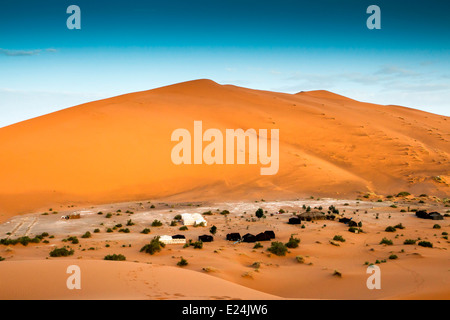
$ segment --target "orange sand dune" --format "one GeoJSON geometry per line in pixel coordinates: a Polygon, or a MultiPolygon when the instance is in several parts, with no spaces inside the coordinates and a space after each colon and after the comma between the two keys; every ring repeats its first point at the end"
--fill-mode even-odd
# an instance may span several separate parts
{"type": "Polygon", "coordinates": [[[0,274],[9,276],[0,278],[3,288],[9,288],[5,290],[0,290],[0,300],[21,299],[37,299],[41,300],[54,299],[148,299],[160,300],[167,299],[173,300],[180,299],[198,300],[237,299],[249,299],[266,300],[281,299],[276,296],[264,293],[224,280],[201,273],[175,267],[155,266],[148,264],[127,262],[67,260],[63,261],[14,261],[0,264],[0,274]],[[73,273],[67,273],[68,266],[75,265],[79,267],[81,288],[69,290],[67,286],[67,280],[73,273]]]}
{"type": "Polygon", "coordinates": [[[360,102],[325,91],[317,91],[288,94],[254,90],[228,85],[221,85],[209,80],[196,80],[147,91],[129,94],[77,106],[0,129],[0,219],[4,220],[14,214],[43,210],[59,205],[83,204],[169,197],[180,198],[191,201],[205,199],[234,199],[289,198],[313,195],[338,197],[353,196],[358,192],[395,193],[406,190],[412,193],[425,193],[438,196],[449,196],[450,171],[449,152],[450,118],[403,107],[378,105],[360,102]],[[177,144],[169,139],[176,128],[186,128],[192,132],[194,119],[203,121],[203,131],[209,128],[228,129],[280,129],[280,165],[278,174],[271,176],[260,176],[260,165],[174,165],[171,160],[171,150],[177,144]]]}

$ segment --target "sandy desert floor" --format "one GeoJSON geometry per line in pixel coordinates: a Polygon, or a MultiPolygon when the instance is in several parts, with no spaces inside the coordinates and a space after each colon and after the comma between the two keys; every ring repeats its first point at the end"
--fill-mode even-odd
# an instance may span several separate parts
{"type": "Polygon", "coordinates": [[[158,200],[110,204],[84,208],[74,207],[55,207],[43,212],[12,217],[0,225],[0,238],[32,237],[47,232],[46,243],[6,245],[0,245],[0,257],[5,258],[0,263],[0,299],[249,299],[450,299],[450,264],[449,241],[445,238],[450,229],[448,217],[441,221],[419,219],[410,210],[425,209],[443,214],[450,212],[447,204],[436,198],[415,198],[411,196],[406,198],[347,200],[325,199],[300,199],[280,201],[271,200],[259,201],[183,203],[158,200]],[[355,234],[348,231],[348,226],[337,221],[323,220],[303,223],[304,227],[286,224],[293,213],[304,212],[303,205],[313,208],[322,206],[325,213],[331,204],[339,209],[342,215],[362,223],[363,233],[355,234]],[[272,229],[276,235],[275,241],[286,243],[291,235],[301,240],[300,245],[283,256],[277,256],[267,251],[272,241],[261,242],[262,248],[254,249],[254,243],[236,243],[225,241],[226,234],[232,232],[255,234],[272,229]],[[218,228],[213,242],[204,244],[202,250],[180,245],[168,245],[153,256],[139,251],[155,236],[181,234],[194,241],[201,235],[208,234],[212,224],[218,228]],[[213,214],[205,216],[208,227],[190,227],[185,231],[180,231],[181,224],[169,226],[175,215],[183,213],[201,213],[212,210],[213,214]],[[367,289],[367,265],[378,261],[381,272],[381,290],[367,289]],[[81,270],[81,290],[69,290],[66,285],[68,265],[78,265],[81,270]],[[50,257],[48,252],[65,245],[75,250],[74,255],[67,257],[50,257]],[[404,244],[405,239],[420,239],[433,243],[433,248],[404,244]],[[127,261],[105,261],[104,257],[110,254],[123,254],[127,261]],[[60,216],[81,211],[81,219],[62,220],[60,216]],[[259,207],[266,211],[266,219],[255,219],[255,212],[259,207]],[[406,228],[386,233],[386,227],[400,224],[406,228]],[[80,243],[62,242],[70,236],[76,236],[80,243]],[[383,237],[393,240],[393,245],[379,244],[383,237]],[[189,264],[184,267],[176,266],[182,256],[189,264]],[[164,223],[159,227],[150,226],[156,218],[164,223]],[[341,235],[346,242],[332,241],[335,235],[341,235]],[[304,257],[304,263],[297,263],[296,256],[304,257]],[[88,231],[92,234],[91,238],[80,237],[88,231]],[[140,233],[145,228],[151,229],[149,234],[140,233]],[[105,230],[123,224],[111,232],[105,230]],[[388,259],[394,254],[398,256],[396,260],[388,259]],[[282,214],[275,213],[280,209],[287,211],[282,214]],[[118,231],[128,227],[129,233],[118,231]],[[134,225],[126,226],[130,218],[134,225]],[[219,214],[226,209],[230,214],[219,214]],[[334,275],[335,271],[341,273],[341,277],[334,275]],[[440,229],[432,228],[439,223],[440,229]]]}

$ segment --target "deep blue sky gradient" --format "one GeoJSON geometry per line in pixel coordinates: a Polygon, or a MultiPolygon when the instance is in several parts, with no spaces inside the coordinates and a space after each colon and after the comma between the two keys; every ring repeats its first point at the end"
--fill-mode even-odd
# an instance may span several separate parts
{"type": "Polygon", "coordinates": [[[290,92],[318,89],[325,89],[366,101],[387,104],[401,104],[449,116],[450,85],[450,1],[440,0],[423,1],[391,0],[374,1],[358,0],[320,0],[312,1],[290,0],[269,1],[239,0],[150,1],[58,0],[29,1],[21,0],[1,0],[0,5],[0,127],[15,122],[87,101],[198,78],[209,78],[221,83],[230,83],[254,88],[290,92]],[[82,30],[67,30],[66,25],[66,8],[73,3],[81,7],[82,30]],[[366,28],[367,8],[371,3],[381,7],[382,30],[370,30],[366,28]]]}

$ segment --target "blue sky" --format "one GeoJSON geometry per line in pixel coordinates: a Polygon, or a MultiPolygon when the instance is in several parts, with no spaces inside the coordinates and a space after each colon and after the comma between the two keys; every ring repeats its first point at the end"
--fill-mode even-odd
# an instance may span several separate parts
{"type": "Polygon", "coordinates": [[[418,1],[410,0],[371,1],[361,0],[272,1],[234,0],[166,0],[162,1],[42,0],[1,0],[0,5],[0,127],[85,102],[199,78],[208,78],[223,84],[229,83],[252,88],[293,93],[306,90],[325,89],[360,100],[383,104],[399,104],[449,116],[450,82],[450,2],[441,0],[418,1]],[[77,4],[81,9],[81,30],[70,30],[66,28],[67,6],[77,4]],[[369,30],[366,26],[367,6],[377,4],[381,9],[381,30],[369,30]]]}

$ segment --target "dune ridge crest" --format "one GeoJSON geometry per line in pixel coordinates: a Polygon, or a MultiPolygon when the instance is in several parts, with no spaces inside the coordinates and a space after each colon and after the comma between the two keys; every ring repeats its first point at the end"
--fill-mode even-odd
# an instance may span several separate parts
{"type": "Polygon", "coordinates": [[[446,197],[450,196],[449,181],[444,178],[450,176],[449,149],[450,118],[404,107],[379,105],[361,102],[322,90],[289,94],[251,89],[230,85],[222,85],[207,79],[200,79],[83,104],[6,127],[0,130],[0,221],[14,214],[43,210],[53,205],[88,204],[170,197],[184,200],[286,198],[307,196],[352,197],[368,192],[387,195],[402,191],[446,197]],[[279,129],[280,137],[279,173],[273,176],[259,176],[259,166],[251,165],[220,166],[216,165],[186,166],[173,164],[170,157],[174,143],[170,141],[171,133],[178,128],[191,128],[195,120],[202,120],[205,127],[223,129],[279,129]]]}

